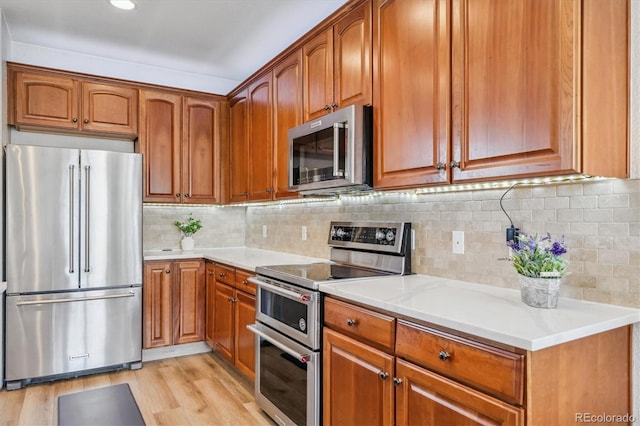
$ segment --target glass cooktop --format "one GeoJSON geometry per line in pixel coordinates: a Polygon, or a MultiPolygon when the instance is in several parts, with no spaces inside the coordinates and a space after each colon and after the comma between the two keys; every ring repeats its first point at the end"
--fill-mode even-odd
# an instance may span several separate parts
{"type": "Polygon", "coordinates": [[[372,277],[390,275],[390,272],[361,268],[349,265],[344,265],[326,262],[328,263],[297,264],[293,265],[274,265],[256,268],[256,274],[293,283],[308,288],[317,289],[320,283],[338,279],[348,279],[372,277]]]}

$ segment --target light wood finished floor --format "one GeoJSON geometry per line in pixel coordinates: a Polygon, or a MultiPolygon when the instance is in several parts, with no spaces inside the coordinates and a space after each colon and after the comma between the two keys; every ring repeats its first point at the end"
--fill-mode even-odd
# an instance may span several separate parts
{"type": "Polygon", "coordinates": [[[17,391],[0,390],[0,425],[55,425],[57,421],[57,396],[122,383],[128,383],[147,425],[275,425],[256,405],[253,396],[252,384],[212,352],[143,363],[143,368],[133,371],[128,370],[99,374],[47,383],[30,385],[17,391]]]}

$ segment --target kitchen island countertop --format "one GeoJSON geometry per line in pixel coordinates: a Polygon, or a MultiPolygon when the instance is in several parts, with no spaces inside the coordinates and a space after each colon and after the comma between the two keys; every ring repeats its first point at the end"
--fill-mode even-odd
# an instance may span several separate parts
{"type": "Polygon", "coordinates": [[[544,309],[530,307],[519,300],[521,291],[425,275],[408,275],[347,282],[338,282],[320,285],[321,292],[397,314],[504,344],[531,351],[538,350],[623,326],[640,322],[640,310],[612,305],[565,298],[560,298],[556,309],[544,309]]]}
{"type": "Polygon", "coordinates": [[[178,249],[168,250],[149,250],[144,252],[144,261],[157,260],[172,260],[200,258],[217,262],[223,263],[227,265],[246,270],[255,271],[256,267],[260,266],[286,264],[305,264],[319,262],[327,262],[326,259],[304,256],[281,252],[247,247],[224,247],[220,248],[196,249],[192,251],[186,251],[178,249]]]}

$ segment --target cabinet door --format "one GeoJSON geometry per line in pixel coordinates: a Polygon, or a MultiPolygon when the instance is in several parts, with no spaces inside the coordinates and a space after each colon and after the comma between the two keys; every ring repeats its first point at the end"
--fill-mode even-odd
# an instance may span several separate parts
{"type": "Polygon", "coordinates": [[[234,289],[230,286],[216,280],[215,289],[214,314],[214,346],[216,351],[227,360],[232,363],[234,362],[234,338],[233,315],[233,303],[234,289]]]}
{"type": "Polygon", "coordinates": [[[144,263],[143,318],[143,345],[144,349],[156,347],[167,346],[173,344],[172,287],[172,262],[158,261],[144,263]]]}
{"type": "Polygon", "coordinates": [[[255,377],[255,335],[248,330],[245,326],[255,323],[255,319],[256,309],[255,305],[256,301],[255,296],[236,290],[235,294],[234,313],[235,336],[234,343],[236,352],[235,365],[238,370],[253,381],[255,377]]]}
{"type": "Polygon", "coordinates": [[[324,328],[323,359],[323,412],[325,424],[346,425],[392,425],[394,421],[394,389],[392,383],[394,372],[393,356],[352,339],[327,328],[324,328]]]}
{"type": "Polygon", "coordinates": [[[302,123],[302,61],[301,50],[296,50],[273,68],[273,106],[274,150],[273,154],[274,164],[274,178],[275,198],[277,199],[297,196],[297,192],[288,191],[289,181],[288,177],[289,161],[289,149],[288,130],[302,123]]]}
{"type": "Polygon", "coordinates": [[[214,204],[219,202],[219,191],[220,143],[219,138],[220,124],[220,102],[214,99],[183,97],[182,138],[182,183],[183,203],[214,204]]]}
{"type": "Polygon", "coordinates": [[[453,121],[453,160],[459,163],[459,167],[453,169],[453,181],[478,180],[500,177],[545,175],[550,174],[575,171],[573,144],[577,137],[575,124],[579,111],[577,103],[579,53],[575,47],[580,39],[578,19],[580,10],[579,1],[501,0],[469,1],[453,0],[452,15],[453,121]]]}
{"type": "Polygon", "coordinates": [[[449,35],[448,0],[374,0],[374,67],[373,86],[375,139],[374,187],[379,188],[401,188],[448,181],[447,173],[441,167],[448,162],[449,130],[449,35]]]}
{"type": "Polygon", "coordinates": [[[248,91],[248,112],[247,116],[248,122],[249,148],[249,201],[272,200],[273,187],[272,126],[271,83],[271,73],[267,73],[250,84],[248,91]]]}
{"type": "Polygon", "coordinates": [[[53,127],[64,129],[79,129],[79,107],[80,85],[78,81],[71,78],[30,72],[15,72],[15,102],[16,106],[15,117],[15,125],[27,125],[53,127]]]}
{"type": "Polygon", "coordinates": [[[333,101],[333,29],[331,28],[320,33],[305,44],[302,49],[303,55],[303,82],[304,104],[304,122],[308,121],[324,115],[331,111],[331,105],[333,101]]]}
{"type": "Polygon", "coordinates": [[[113,133],[132,136],[137,135],[138,103],[138,89],[99,83],[92,83],[84,82],[82,86],[82,120],[81,129],[85,130],[106,133],[113,133]]]}
{"type": "Polygon", "coordinates": [[[140,90],[140,118],[139,151],[143,154],[144,172],[144,202],[180,203],[182,199],[180,179],[181,155],[181,97],[175,94],[148,90],[140,90]]]}
{"type": "Polygon", "coordinates": [[[523,409],[515,407],[426,370],[398,358],[396,362],[396,377],[402,380],[401,384],[396,388],[396,423],[400,425],[414,424],[427,426],[456,425],[524,425],[524,413],[523,409]]]}
{"type": "Polygon", "coordinates": [[[214,334],[215,290],[215,268],[213,263],[206,262],[205,267],[205,296],[206,300],[205,305],[205,342],[213,349],[214,347],[214,334]]]}
{"type": "Polygon", "coordinates": [[[230,182],[229,194],[230,202],[244,202],[248,200],[248,175],[249,153],[249,146],[247,128],[247,91],[243,90],[231,99],[229,105],[230,126],[229,130],[230,134],[230,174],[229,178],[230,182]]]}
{"type": "Polygon", "coordinates": [[[174,306],[174,344],[178,344],[202,341],[204,337],[205,295],[204,268],[204,262],[200,261],[181,261],[175,263],[174,306]]]}
{"type": "Polygon", "coordinates": [[[371,104],[372,100],[371,47],[371,1],[365,1],[342,18],[334,25],[333,42],[333,79],[334,91],[333,98],[334,108],[341,108],[354,104],[371,104]]]}

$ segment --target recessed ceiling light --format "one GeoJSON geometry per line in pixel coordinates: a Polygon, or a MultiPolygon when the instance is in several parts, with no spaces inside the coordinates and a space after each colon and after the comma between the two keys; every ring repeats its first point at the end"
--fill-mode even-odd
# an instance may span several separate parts
{"type": "Polygon", "coordinates": [[[120,8],[118,9],[130,10],[135,8],[135,4],[130,0],[110,0],[110,3],[115,7],[120,8]]]}

